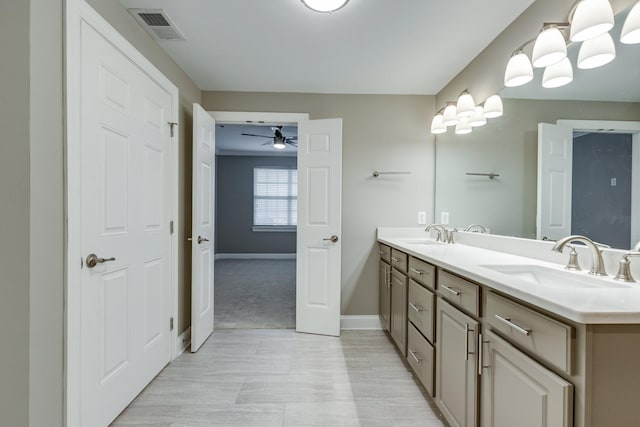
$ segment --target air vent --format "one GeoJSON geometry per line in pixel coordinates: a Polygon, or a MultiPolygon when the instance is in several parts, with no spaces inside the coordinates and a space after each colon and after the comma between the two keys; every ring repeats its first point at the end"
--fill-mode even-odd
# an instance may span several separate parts
{"type": "Polygon", "coordinates": [[[140,25],[156,40],[185,40],[183,35],[172,20],[169,17],[163,9],[129,9],[128,10],[140,25]]]}

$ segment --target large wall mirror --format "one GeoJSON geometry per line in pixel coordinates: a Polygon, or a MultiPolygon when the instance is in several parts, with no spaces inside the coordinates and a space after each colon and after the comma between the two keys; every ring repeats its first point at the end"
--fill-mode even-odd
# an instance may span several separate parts
{"type": "Polygon", "coordinates": [[[579,45],[572,44],[568,47],[569,58],[574,66],[574,82],[560,88],[546,89],[541,87],[542,70],[537,70],[533,81],[524,86],[503,89],[500,94],[503,100],[505,114],[466,135],[455,135],[452,130],[436,136],[436,187],[435,222],[448,217],[450,227],[461,227],[477,222],[488,227],[491,233],[518,237],[555,239],[571,234],[584,234],[599,242],[627,250],[640,239],[640,166],[640,45],[625,45],[617,42],[628,9],[616,16],[616,27],[610,32],[616,43],[616,59],[597,69],[583,70],[575,68],[579,45]],[[542,154],[560,152],[565,158],[564,169],[559,174],[552,160],[542,154]],[[543,138],[551,145],[541,150],[543,160],[538,164],[539,138],[543,138]],[[494,178],[477,174],[497,174],[494,178]]]}

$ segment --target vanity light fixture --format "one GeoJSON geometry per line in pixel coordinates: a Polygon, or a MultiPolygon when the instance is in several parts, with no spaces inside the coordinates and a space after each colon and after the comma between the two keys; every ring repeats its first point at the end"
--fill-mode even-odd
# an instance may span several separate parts
{"type": "Polygon", "coordinates": [[[616,55],[614,41],[609,33],[605,33],[597,37],[583,42],[579,51],[577,63],[578,68],[583,69],[593,69],[604,65],[612,61],[616,55]]]}
{"type": "Polygon", "coordinates": [[[440,110],[433,118],[431,126],[431,133],[434,134],[441,134],[446,132],[448,128],[444,125],[442,112],[440,110]]]}
{"type": "Polygon", "coordinates": [[[468,134],[472,132],[472,128],[469,122],[469,118],[465,117],[461,117],[463,118],[460,118],[455,128],[455,133],[459,135],[466,134],[468,134]]]}
{"type": "Polygon", "coordinates": [[[458,125],[458,121],[456,103],[454,102],[448,102],[448,103],[444,110],[443,115],[443,123],[446,127],[458,125]]]}
{"type": "Polygon", "coordinates": [[[484,118],[494,118],[499,117],[503,115],[503,106],[502,101],[499,95],[496,94],[489,97],[485,102],[483,107],[484,109],[484,118]]]}
{"type": "Polygon", "coordinates": [[[349,0],[301,0],[303,4],[313,11],[324,13],[330,13],[342,8],[347,4],[349,0]]]}
{"type": "Polygon", "coordinates": [[[460,95],[457,102],[456,109],[456,114],[458,118],[467,118],[472,116],[475,112],[475,102],[471,94],[470,94],[466,88],[460,95]]]}
{"type": "Polygon", "coordinates": [[[542,80],[542,86],[545,88],[555,88],[563,86],[573,81],[573,69],[571,63],[568,58],[566,58],[556,64],[550,65],[545,69],[542,80]]]}
{"type": "Polygon", "coordinates": [[[640,43],[640,1],[638,1],[632,8],[627,17],[623,26],[622,31],[620,37],[620,41],[625,44],[636,44],[640,43]]]}
{"type": "Polygon", "coordinates": [[[521,48],[513,53],[508,63],[505,72],[504,81],[505,87],[515,87],[523,85],[529,82],[533,79],[533,70],[531,61],[521,48]]]}
{"type": "Polygon", "coordinates": [[[487,121],[484,115],[484,111],[482,106],[477,106],[474,115],[469,118],[469,122],[470,126],[474,127],[478,127],[483,126],[487,123],[487,121]]]}
{"type": "Polygon", "coordinates": [[[609,0],[581,0],[575,7],[572,14],[570,12],[570,40],[573,42],[579,42],[591,39],[608,32],[614,25],[614,14],[609,0]]]}
{"type": "Polygon", "coordinates": [[[557,63],[567,57],[567,48],[564,36],[556,24],[546,24],[535,40],[532,56],[532,63],[534,67],[541,68],[557,63]]]}

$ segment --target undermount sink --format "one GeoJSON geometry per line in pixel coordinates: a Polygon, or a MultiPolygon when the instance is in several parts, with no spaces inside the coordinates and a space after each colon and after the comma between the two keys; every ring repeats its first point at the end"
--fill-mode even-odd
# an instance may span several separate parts
{"type": "Polygon", "coordinates": [[[441,245],[444,243],[431,239],[404,239],[403,238],[402,243],[407,244],[428,245],[441,245]]]}
{"type": "Polygon", "coordinates": [[[614,281],[609,277],[597,277],[588,275],[585,271],[578,272],[574,272],[563,270],[557,270],[552,268],[536,265],[482,265],[480,266],[509,277],[523,281],[537,286],[561,289],[610,288],[630,288],[629,284],[614,281]]]}

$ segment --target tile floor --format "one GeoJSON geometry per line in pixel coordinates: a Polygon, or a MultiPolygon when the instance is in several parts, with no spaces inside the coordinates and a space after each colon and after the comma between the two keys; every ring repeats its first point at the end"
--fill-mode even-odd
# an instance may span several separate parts
{"type": "Polygon", "coordinates": [[[412,426],[431,427],[447,425],[426,398],[423,390],[406,366],[387,335],[380,331],[344,331],[340,338],[300,334],[290,330],[224,330],[215,332],[197,354],[185,353],[165,368],[114,422],[113,426],[326,426],[412,426]]]}

